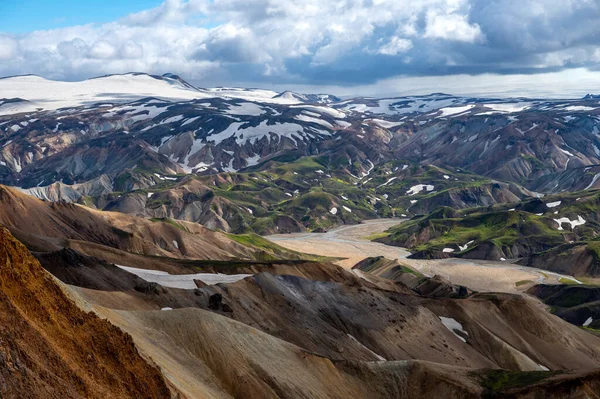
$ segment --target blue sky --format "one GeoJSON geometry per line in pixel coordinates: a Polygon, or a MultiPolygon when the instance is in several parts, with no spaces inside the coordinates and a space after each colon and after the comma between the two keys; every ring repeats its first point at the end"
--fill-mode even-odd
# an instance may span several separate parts
{"type": "Polygon", "coordinates": [[[74,81],[105,74],[135,71],[155,74],[174,73],[199,86],[248,86],[280,89],[293,88],[304,91],[329,91],[335,94],[395,94],[409,90],[417,94],[433,91],[476,94],[537,95],[571,96],[600,91],[600,0],[219,0],[0,0],[0,76],[34,73],[47,78],[74,81]]]}
{"type": "Polygon", "coordinates": [[[30,0],[0,0],[0,29],[6,32],[15,33],[25,33],[30,31],[51,29],[93,23],[104,23],[112,21],[132,13],[159,6],[163,0],[30,0]]]}

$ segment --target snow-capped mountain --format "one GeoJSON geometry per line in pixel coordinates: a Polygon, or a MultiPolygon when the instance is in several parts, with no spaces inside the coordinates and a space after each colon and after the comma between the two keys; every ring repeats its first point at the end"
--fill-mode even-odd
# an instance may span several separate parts
{"type": "Polygon", "coordinates": [[[160,76],[141,73],[127,73],[129,74],[108,75],[77,82],[67,82],[50,80],[34,75],[28,75],[0,78],[0,105],[0,115],[21,112],[34,112],[42,110],[54,110],[71,107],[96,106],[104,104],[126,103],[149,97],[170,101],[188,101],[206,98],[228,98],[279,104],[318,103],[329,103],[339,99],[330,95],[303,95],[289,92],[279,93],[271,90],[235,88],[197,88],[176,75],[168,74],[160,76]]]}
{"type": "Polygon", "coordinates": [[[335,152],[346,161],[349,175],[357,176],[366,172],[379,162],[398,158],[469,170],[483,176],[526,185],[529,189],[549,191],[565,189],[578,175],[586,188],[600,185],[591,168],[600,163],[600,102],[592,96],[576,100],[510,99],[465,98],[439,93],[430,95],[379,99],[359,98],[340,101],[335,96],[236,88],[197,88],[175,75],[155,76],[134,73],[106,76],[79,82],[56,82],[33,76],[22,76],[0,79],[0,160],[0,178],[3,183],[24,187],[48,186],[55,182],[78,184],[105,176],[116,178],[126,173],[135,181],[130,187],[146,187],[160,178],[142,178],[136,171],[149,171],[161,177],[194,173],[236,172],[293,153],[295,157],[335,152]]]}

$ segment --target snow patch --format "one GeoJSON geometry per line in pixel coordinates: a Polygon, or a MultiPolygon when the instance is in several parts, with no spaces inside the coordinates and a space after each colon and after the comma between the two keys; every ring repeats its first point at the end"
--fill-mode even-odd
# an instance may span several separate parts
{"type": "Polygon", "coordinates": [[[469,335],[467,331],[464,330],[463,326],[459,322],[452,318],[442,317],[443,316],[438,316],[441,321],[447,329],[451,331],[454,335],[462,341],[466,343],[467,342],[465,338],[457,333],[456,331],[457,331],[467,336],[469,335]]]}
{"type": "Polygon", "coordinates": [[[466,112],[470,110],[476,106],[472,104],[469,105],[456,107],[452,107],[444,108],[440,109],[441,113],[442,114],[437,117],[443,117],[461,114],[466,112]]]}
{"type": "MultiPolygon", "coordinates": [[[[593,186],[597,181],[600,177],[600,173],[596,174],[595,174],[591,182],[584,190],[587,190],[593,187],[593,186]]],[[[576,199],[579,200],[579,199],[580,198],[576,199]]]]}
{"type": "Polygon", "coordinates": [[[391,178],[385,183],[378,186],[377,188],[383,187],[388,185],[393,181],[399,178],[397,177],[393,177],[391,178]]]}
{"type": "Polygon", "coordinates": [[[407,195],[412,196],[417,194],[424,190],[428,191],[429,192],[434,190],[434,186],[432,185],[426,185],[420,184],[418,185],[412,186],[406,193],[407,195]]]}
{"type": "Polygon", "coordinates": [[[328,122],[322,119],[316,118],[309,116],[301,114],[294,117],[297,121],[298,120],[305,122],[318,124],[326,128],[333,130],[334,126],[328,122]]]}
{"type": "Polygon", "coordinates": [[[136,268],[121,265],[117,265],[119,268],[136,275],[146,281],[157,283],[163,286],[167,287],[185,289],[196,289],[197,287],[194,280],[200,280],[206,284],[211,285],[222,283],[232,283],[243,279],[252,276],[251,274],[242,274],[228,275],[217,273],[203,273],[179,275],[172,275],[166,272],[160,271],[136,268]]]}
{"type": "Polygon", "coordinates": [[[259,116],[266,113],[264,109],[257,104],[253,103],[244,102],[239,104],[228,104],[229,109],[224,112],[228,113],[226,114],[235,115],[259,116]]]}
{"type": "Polygon", "coordinates": [[[573,229],[578,226],[585,224],[586,222],[579,214],[576,220],[570,220],[569,218],[565,217],[558,219],[552,219],[559,224],[558,230],[564,230],[562,227],[563,222],[571,225],[571,229],[573,229]]]}

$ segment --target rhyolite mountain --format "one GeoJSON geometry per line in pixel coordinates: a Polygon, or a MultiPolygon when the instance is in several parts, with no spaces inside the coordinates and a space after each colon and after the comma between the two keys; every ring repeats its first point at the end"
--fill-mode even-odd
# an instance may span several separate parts
{"type": "Polygon", "coordinates": [[[125,215],[90,210],[82,205],[44,202],[2,187],[2,222],[28,245],[21,244],[5,229],[0,229],[0,277],[0,298],[6,306],[0,313],[7,321],[0,350],[17,361],[18,372],[4,373],[6,384],[0,387],[3,397],[60,397],[111,397],[225,397],[426,398],[438,395],[478,398],[491,396],[525,398],[533,396],[560,398],[570,394],[578,397],[599,387],[600,339],[540,309],[534,301],[517,295],[486,293],[479,294],[436,277],[430,278],[385,259],[369,259],[356,266],[357,274],[324,260],[290,259],[291,252],[271,252],[269,261],[242,257],[225,261],[213,260],[220,252],[201,254],[204,239],[212,252],[219,241],[234,254],[233,240],[261,243],[259,237],[218,238],[216,233],[194,231],[188,223],[135,220],[125,215]],[[173,238],[180,244],[162,248],[160,243],[173,238]],[[186,279],[192,284],[186,288],[170,285],[186,279]],[[29,216],[39,221],[26,223],[29,216]],[[205,282],[210,277],[222,282],[205,282]]]}
{"type": "Polygon", "coordinates": [[[0,183],[18,187],[42,199],[78,202],[102,209],[116,210],[140,216],[169,217],[204,223],[233,232],[254,231],[261,233],[326,229],[342,223],[355,223],[364,218],[423,214],[443,205],[459,209],[518,201],[538,194],[599,188],[600,138],[600,103],[591,96],[576,100],[462,98],[443,94],[378,99],[372,98],[341,99],[325,94],[311,95],[255,89],[223,88],[197,88],[175,75],[158,76],[134,73],[106,76],[73,83],[50,81],[33,75],[0,79],[0,152],[0,183]],[[266,219],[252,226],[254,212],[266,219]],[[186,196],[173,198],[178,191],[186,196]]]}

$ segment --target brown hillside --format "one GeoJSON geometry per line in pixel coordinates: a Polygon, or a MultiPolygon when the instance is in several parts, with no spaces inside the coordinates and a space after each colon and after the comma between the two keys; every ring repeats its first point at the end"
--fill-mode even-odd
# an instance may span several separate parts
{"type": "Polygon", "coordinates": [[[236,243],[223,234],[212,231],[196,223],[183,222],[153,221],[114,212],[101,212],[79,205],[74,204],[45,202],[8,187],[0,185],[0,224],[9,229],[12,234],[34,251],[47,252],[64,248],[73,240],[97,244],[121,250],[145,255],[201,259],[229,259],[233,257],[247,259],[255,252],[252,248],[236,243]]]}
{"type": "Polygon", "coordinates": [[[92,314],[83,312],[70,300],[21,243],[14,239],[6,229],[0,228],[0,396],[1,398],[170,398],[170,393],[158,369],[148,364],[138,353],[131,338],[116,327],[92,314]]]}

